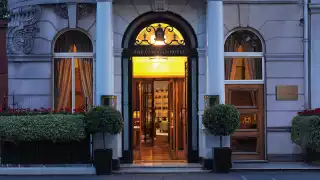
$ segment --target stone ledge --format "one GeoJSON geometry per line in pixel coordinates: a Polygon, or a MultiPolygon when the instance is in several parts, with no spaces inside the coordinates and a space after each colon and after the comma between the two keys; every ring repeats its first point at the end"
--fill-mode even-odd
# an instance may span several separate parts
{"type": "Polygon", "coordinates": [[[91,175],[96,174],[95,169],[94,167],[3,167],[1,168],[0,169],[0,175],[91,175]]]}

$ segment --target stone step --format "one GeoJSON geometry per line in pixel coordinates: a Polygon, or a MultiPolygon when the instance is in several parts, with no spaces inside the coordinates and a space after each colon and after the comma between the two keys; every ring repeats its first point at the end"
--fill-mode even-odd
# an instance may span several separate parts
{"type": "Polygon", "coordinates": [[[183,164],[177,163],[179,164],[163,163],[144,163],[142,164],[122,164],[119,171],[115,171],[114,173],[123,174],[147,174],[153,173],[157,174],[166,173],[166,174],[171,173],[191,173],[208,172],[208,170],[203,170],[200,164],[183,164]]]}

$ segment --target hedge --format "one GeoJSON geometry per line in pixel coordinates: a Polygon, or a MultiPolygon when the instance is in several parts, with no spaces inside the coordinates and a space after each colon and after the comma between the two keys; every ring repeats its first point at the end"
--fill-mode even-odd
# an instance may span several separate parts
{"type": "Polygon", "coordinates": [[[34,115],[12,116],[0,116],[0,136],[3,137],[8,138],[19,141],[39,141],[48,140],[56,142],[57,141],[80,141],[86,137],[83,118],[84,116],[80,114],[75,115],[65,114],[47,114],[45,115],[34,115]]]}
{"type": "Polygon", "coordinates": [[[320,116],[318,115],[298,115],[293,118],[292,122],[292,126],[291,137],[292,141],[303,148],[309,148],[317,150],[320,148],[320,116]]]}

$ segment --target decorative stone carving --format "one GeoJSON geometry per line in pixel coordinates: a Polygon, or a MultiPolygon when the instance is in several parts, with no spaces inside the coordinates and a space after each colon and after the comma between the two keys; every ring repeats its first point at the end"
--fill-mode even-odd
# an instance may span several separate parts
{"type": "Polygon", "coordinates": [[[10,15],[10,20],[8,24],[7,37],[7,54],[26,54],[30,52],[32,50],[34,41],[34,37],[37,32],[37,23],[40,17],[41,13],[41,8],[38,4],[33,6],[27,6],[11,10],[10,15]]]}
{"type": "Polygon", "coordinates": [[[152,3],[152,10],[156,12],[160,12],[167,11],[168,9],[168,0],[153,0],[152,3]]]}
{"type": "Polygon", "coordinates": [[[84,19],[90,15],[91,14],[95,12],[95,4],[78,4],[77,9],[77,16],[79,20],[84,19]]]}
{"type": "Polygon", "coordinates": [[[60,4],[56,4],[54,8],[54,10],[57,16],[58,16],[64,19],[68,19],[68,9],[67,4],[61,3],[60,4]]]}

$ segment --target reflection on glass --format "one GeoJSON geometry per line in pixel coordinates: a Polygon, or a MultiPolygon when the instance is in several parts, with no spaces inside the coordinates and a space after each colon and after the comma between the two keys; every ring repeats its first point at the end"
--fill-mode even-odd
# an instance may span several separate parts
{"type": "Polygon", "coordinates": [[[225,58],[225,80],[262,80],[262,59],[260,58],[225,58]]]}
{"type": "Polygon", "coordinates": [[[225,43],[225,48],[224,46],[225,52],[238,52],[239,47],[241,47],[243,48],[243,52],[262,52],[262,44],[259,37],[254,33],[250,31],[246,30],[238,30],[231,34],[227,39],[225,43]]]}
{"type": "Polygon", "coordinates": [[[236,90],[235,90],[231,92],[231,100],[230,104],[233,104],[235,106],[250,106],[255,107],[257,106],[256,101],[257,103],[257,98],[256,91],[236,90]]]}
{"type": "Polygon", "coordinates": [[[240,129],[257,129],[257,115],[255,114],[240,114],[240,129]]]}
{"type": "Polygon", "coordinates": [[[258,142],[257,138],[255,137],[233,137],[232,135],[231,140],[231,147],[233,152],[257,152],[258,142]]]}

